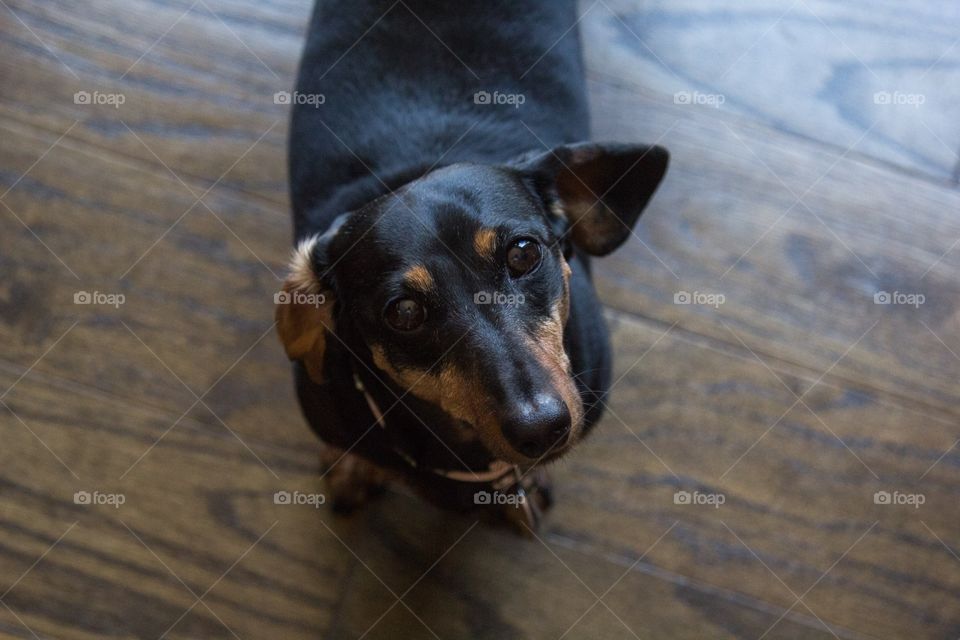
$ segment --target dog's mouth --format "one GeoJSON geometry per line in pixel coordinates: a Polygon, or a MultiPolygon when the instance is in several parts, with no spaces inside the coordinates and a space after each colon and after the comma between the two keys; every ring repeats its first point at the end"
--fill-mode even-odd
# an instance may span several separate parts
{"type": "Polygon", "coordinates": [[[530,457],[519,452],[509,445],[496,447],[487,446],[497,458],[513,464],[529,467],[540,465],[555,461],[567,454],[576,444],[568,438],[566,441],[551,448],[545,452],[535,457],[530,457]]]}
{"type": "Polygon", "coordinates": [[[573,443],[568,442],[560,446],[551,449],[545,454],[536,460],[535,464],[541,465],[558,460],[569,452],[573,447],[573,443]]]}

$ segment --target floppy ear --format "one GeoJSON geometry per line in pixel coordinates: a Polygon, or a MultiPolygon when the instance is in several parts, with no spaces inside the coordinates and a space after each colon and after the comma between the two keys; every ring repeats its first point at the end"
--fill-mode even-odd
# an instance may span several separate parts
{"type": "Polygon", "coordinates": [[[327,333],[335,331],[334,308],[336,300],[329,276],[325,275],[326,265],[326,249],[335,230],[322,236],[313,236],[300,242],[292,255],[289,274],[282,286],[282,290],[275,295],[275,316],[278,333],[287,355],[292,360],[302,360],[311,379],[318,384],[324,384],[324,356],[326,348],[327,333]]]}
{"type": "Polygon", "coordinates": [[[659,146],[587,143],[561,146],[524,162],[521,169],[531,176],[537,189],[554,214],[566,218],[569,225],[568,232],[575,246],[590,254],[600,256],[610,253],[623,243],[659,184],[667,169],[669,158],[668,150],[659,146]]]}

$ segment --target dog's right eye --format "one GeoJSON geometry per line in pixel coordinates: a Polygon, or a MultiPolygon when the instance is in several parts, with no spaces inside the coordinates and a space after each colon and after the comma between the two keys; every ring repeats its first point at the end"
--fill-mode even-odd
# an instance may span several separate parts
{"type": "Polygon", "coordinates": [[[425,322],[427,315],[425,307],[415,300],[408,298],[401,298],[390,302],[385,309],[384,316],[388,324],[397,331],[412,331],[418,328],[425,322]]]}

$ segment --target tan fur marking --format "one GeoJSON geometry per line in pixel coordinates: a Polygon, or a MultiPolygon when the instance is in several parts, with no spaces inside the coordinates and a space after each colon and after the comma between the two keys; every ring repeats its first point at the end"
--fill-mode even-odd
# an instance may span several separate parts
{"type": "Polygon", "coordinates": [[[580,395],[572,378],[571,365],[563,344],[564,322],[562,306],[568,304],[568,295],[565,291],[564,298],[555,305],[550,318],[539,327],[529,341],[531,353],[548,373],[555,389],[563,399],[570,413],[572,428],[569,443],[575,442],[578,437],[584,414],[584,409],[580,395]]]}
{"type": "Polygon", "coordinates": [[[417,369],[401,370],[393,366],[381,345],[372,345],[371,350],[374,365],[383,372],[396,384],[413,395],[426,401],[439,405],[440,396],[439,391],[439,378],[437,374],[417,369]]]}
{"type": "Polygon", "coordinates": [[[313,271],[311,253],[317,240],[316,236],[300,242],[291,259],[289,274],[282,287],[282,292],[286,297],[276,304],[275,315],[278,333],[287,355],[292,360],[301,360],[313,380],[319,384],[324,383],[323,364],[326,341],[326,331],[334,331],[333,300],[332,292],[324,291],[317,275],[313,271]]]}
{"type": "MultiPolygon", "coordinates": [[[[446,365],[436,374],[419,370],[401,371],[392,366],[382,347],[376,345],[371,348],[374,364],[397,384],[414,396],[438,406],[451,417],[469,424],[488,448],[501,459],[514,460],[518,455],[504,438],[492,398],[485,396],[483,384],[471,378],[455,365],[446,365]]],[[[563,294],[553,307],[551,315],[527,340],[529,352],[547,372],[553,386],[563,399],[571,415],[572,430],[567,447],[579,438],[584,414],[583,404],[571,374],[571,365],[563,344],[564,327],[569,313],[569,279],[572,272],[565,260],[562,265],[564,282],[563,294]]]]}
{"type": "Polygon", "coordinates": [[[456,366],[448,365],[440,373],[438,386],[440,393],[439,405],[449,415],[470,425],[483,444],[498,458],[509,460],[517,456],[503,435],[496,413],[496,406],[493,400],[485,394],[483,385],[478,381],[472,379],[456,366]]]}
{"type": "Polygon", "coordinates": [[[473,244],[475,252],[483,258],[490,260],[494,258],[496,247],[496,231],[491,228],[482,228],[474,234],[473,244]]]}
{"type": "Polygon", "coordinates": [[[437,406],[453,418],[467,423],[476,431],[462,434],[465,441],[478,436],[498,457],[507,458],[517,456],[504,439],[497,420],[492,399],[485,397],[480,381],[472,380],[458,368],[452,365],[445,366],[437,373],[418,370],[401,371],[392,365],[380,345],[374,345],[371,349],[374,364],[397,384],[413,396],[437,406]]]}
{"type": "Polygon", "coordinates": [[[313,270],[311,257],[313,249],[319,237],[315,235],[300,242],[294,251],[289,264],[289,273],[285,283],[285,289],[289,286],[291,290],[298,290],[307,293],[317,293],[320,288],[318,277],[313,270]]]}
{"type": "Polygon", "coordinates": [[[435,284],[432,276],[428,270],[422,265],[416,265],[406,270],[404,274],[404,280],[406,284],[412,288],[424,293],[427,293],[432,290],[435,284]]]}
{"type": "Polygon", "coordinates": [[[564,327],[568,319],[570,307],[570,279],[572,272],[570,267],[565,259],[561,256],[561,262],[563,278],[563,293],[559,305],[560,317],[564,327]]]}
{"type": "Polygon", "coordinates": [[[552,214],[557,217],[562,218],[567,218],[567,214],[562,202],[558,200],[554,200],[549,207],[552,214]]]}

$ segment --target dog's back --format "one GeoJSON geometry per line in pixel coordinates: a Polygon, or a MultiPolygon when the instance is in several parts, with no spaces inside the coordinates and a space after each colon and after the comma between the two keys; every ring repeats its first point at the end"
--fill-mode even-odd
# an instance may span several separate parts
{"type": "Polygon", "coordinates": [[[337,215],[356,208],[435,165],[466,161],[499,163],[527,151],[584,139],[588,136],[582,72],[574,0],[481,1],[411,0],[396,3],[349,0],[320,0],[314,10],[296,88],[300,96],[323,95],[323,105],[316,99],[294,105],[290,137],[291,194],[297,238],[324,230],[337,215]]]}

